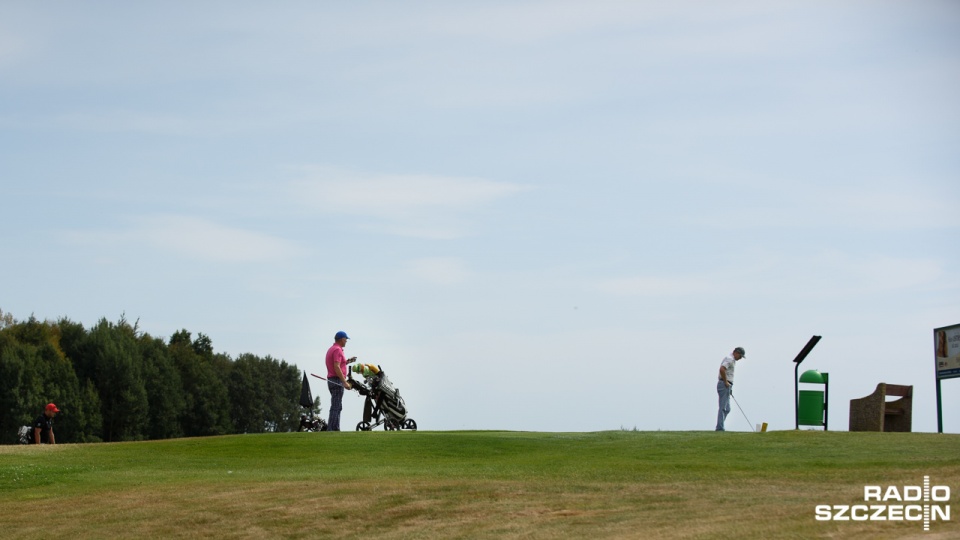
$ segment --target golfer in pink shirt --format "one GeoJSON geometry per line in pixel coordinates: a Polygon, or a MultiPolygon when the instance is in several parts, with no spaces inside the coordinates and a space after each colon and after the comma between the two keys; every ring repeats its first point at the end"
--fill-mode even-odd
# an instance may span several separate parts
{"type": "Polygon", "coordinates": [[[346,345],[349,338],[345,331],[338,331],[335,336],[335,342],[328,350],[326,354],[326,360],[328,387],[331,395],[331,401],[327,431],[340,431],[340,416],[342,409],[342,400],[345,388],[351,390],[352,386],[347,377],[348,371],[347,365],[356,360],[356,357],[346,358],[343,349],[346,345]]]}

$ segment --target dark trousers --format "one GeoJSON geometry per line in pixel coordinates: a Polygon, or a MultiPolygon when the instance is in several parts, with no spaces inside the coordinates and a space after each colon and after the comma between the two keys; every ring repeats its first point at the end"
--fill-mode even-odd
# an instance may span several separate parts
{"type": "Polygon", "coordinates": [[[331,402],[327,427],[327,431],[340,431],[340,417],[342,409],[342,400],[344,393],[344,388],[338,382],[328,381],[328,386],[331,396],[331,402]]]}

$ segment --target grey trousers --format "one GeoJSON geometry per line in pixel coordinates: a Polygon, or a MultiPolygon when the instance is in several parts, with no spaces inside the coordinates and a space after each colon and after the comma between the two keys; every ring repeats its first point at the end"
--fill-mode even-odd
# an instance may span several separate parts
{"type": "Polygon", "coordinates": [[[730,397],[732,393],[732,382],[729,389],[722,380],[718,380],[717,386],[717,390],[719,398],[719,407],[717,421],[716,431],[725,431],[724,425],[726,417],[730,411],[730,397]]]}

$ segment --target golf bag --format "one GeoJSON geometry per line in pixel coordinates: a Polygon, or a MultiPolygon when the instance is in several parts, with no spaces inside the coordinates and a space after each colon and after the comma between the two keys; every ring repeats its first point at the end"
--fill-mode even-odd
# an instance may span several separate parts
{"type": "Polygon", "coordinates": [[[303,414],[300,418],[300,423],[298,428],[298,432],[318,432],[326,430],[327,424],[325,420],[315,417],[311,414],[309,415],[303,414]]]}
{"type": "Polygon", "coordinates": [[[19,444],[30,444],[30,437],[32,434],[32,430],[31,426],[21,426],[18,431],[18,440],[19,444]]]}
{"type": "Polygon", "coordinates": [[[357,424],[356,431],[369,431],[382,424],[385,430],[391,431],[403,429],[410,430],[417,430],[417,423],[412,419],[407,417],[407,409],[398,389],[392,383],[381,368],[377,366],[378,370],[374,372],[366,371],[364,382],[351,381],[352,385],[360,394],[365,396],[363,421],[357,424]]]}

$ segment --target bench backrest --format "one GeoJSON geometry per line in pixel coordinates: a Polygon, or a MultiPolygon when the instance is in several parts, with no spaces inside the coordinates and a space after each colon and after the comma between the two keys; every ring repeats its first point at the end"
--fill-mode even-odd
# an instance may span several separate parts
{"type": "Polygon", "coordinates": [[[898,385],[886,384],[885,394],[888,396],[912,397],[912,386],[906,385],[898,385]]]}

